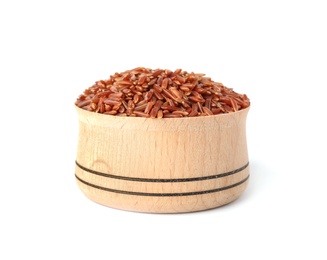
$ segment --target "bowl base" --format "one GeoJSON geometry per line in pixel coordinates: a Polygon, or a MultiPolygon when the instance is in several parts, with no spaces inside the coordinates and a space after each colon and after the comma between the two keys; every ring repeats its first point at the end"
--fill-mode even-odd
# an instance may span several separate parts
{"type": "Polygon", "coordinates": [[[103,190],[89,185],[76,178],[77,183],[84,195],[94,202],[112,208],[129,211],[149,213],[181,213],[201,211],[216,208],[230,203],[239,198],[242,193],[246,188],[248,184],[248,178],[238,185],[224,190],[210,192],[202,194],[188,195],[175,194],[171,196],[163,195],[164,196],[152,195],[148,195],[144,196],[140,195],[118,193],[113,191],[103,190]]]}

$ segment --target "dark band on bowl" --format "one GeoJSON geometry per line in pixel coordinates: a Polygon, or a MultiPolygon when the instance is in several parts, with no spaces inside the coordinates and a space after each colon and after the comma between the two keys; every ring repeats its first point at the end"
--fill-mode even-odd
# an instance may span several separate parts
{"type": "Polygon", "coordinates": [[[231,189],[240,185],[244,183],[249,179],[249,174],[247,177],[240,181],[234,184],[227,186],[214,189],[207,190],[201,191],[188,192],[180,193],[152,193],[138,192],[119,190],[113,189],[99,186],[85,181],[80,178],[75,174],[76,179],[84,184],[97,189],[105,191],[110,192],[128,195],[147,196],[169,197],[176,196],[185,196],[200,195],[212,193],[216,192],[220,192],[226,190],[231,189]]]}
{"type": "Polygon", "coordinates": [[[81,169],[90,173],[93,174],[100,176],[109,178],[125,180],[130,181],[151,182],[161,182],[165,183],[170,182],[183,182],[200,181],[214,179],[220,178],[235,174],[242,171],[248,167],[249,166],[249,162],[248,162],[243,166],[237,169],[227,172],[214,175],[200,177],[188,178],[165,179],[163,179],[157,178],[159,179],[151,178],[142,178],[132,177],[122,176],[105,173],[104,173],[90,169],[87,168],[83,166],[76,161],[75,160],[76,165],[81,169]]]}

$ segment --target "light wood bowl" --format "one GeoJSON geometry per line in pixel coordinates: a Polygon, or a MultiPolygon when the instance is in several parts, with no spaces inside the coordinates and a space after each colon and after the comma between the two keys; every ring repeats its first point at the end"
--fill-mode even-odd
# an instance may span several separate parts
{"type": "Polygon", "coordinates": [[[247,186],[249,177],[249,167],[246,137],[246,119],[249,108],[232,113],[202,117],[156,119],[133,117],[124,117],[105,115],[77,108],[79,123],[79,135],[75,175],[78,186],[89,199],[100,204],[114,208],[132,211],[159,213],[173,213],[199,211],[222,206],[238,198],[247,186]]]}

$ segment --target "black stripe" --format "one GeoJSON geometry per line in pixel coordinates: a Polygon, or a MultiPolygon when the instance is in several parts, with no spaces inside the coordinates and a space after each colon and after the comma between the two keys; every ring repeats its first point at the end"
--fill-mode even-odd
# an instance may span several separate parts
{"type": "Polygon", "coordinates": [[[126,180],[131,181],[152,182],[185,182],[196,181],[200,181],[219,178],[224,177],[235,174],[247,168],[249,164],[249,162],[248,162],[243,166],[235,170],[220,174],[201,177],[188,178],[168,179],[160,179],[142,178],[132,177],[120,176],[111,174],[103,173],[93,170],[87,168],[81,165],[76,161],[75,160],[76,165],[83,170],[93,174],[109,178],[126,180]]]}
{"type": "Polygon", "coordinates": [[[241,181],[231,185],[220,188],[202,191],[189,192],[183,193],[154,193],[136,192],[120,190],[112,189],[99,186],[92,184],[81,179],[75,174],[75,177],[81,182],[85,184],[94,188],[106,191],[111,192],[129,195],[148,196],[168,197],[177,196],[184,196],[199,195],[211,193],[218,192],[233,188],[242,184],[248,180],[249,176],[248,176],[244,179],[241,181]]]}

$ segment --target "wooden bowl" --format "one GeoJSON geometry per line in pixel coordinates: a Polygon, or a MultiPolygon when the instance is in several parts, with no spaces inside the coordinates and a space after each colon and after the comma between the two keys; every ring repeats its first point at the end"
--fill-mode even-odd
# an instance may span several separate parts
{"type": "Polygon", "coordinates": [[[249,108],[232,113],[201,117],[155,119],[136,117],[124,117],[105,115],[77,108],[79,120],[79,135],[75,175],[78,186],[89,199],[100,204],[114,208],[133,211],[159,213],[173,213],[199,211],[222,206],[238,198],[247,186],[249,177],[249,167],[246,137],[246,119],[249,108]]]}

